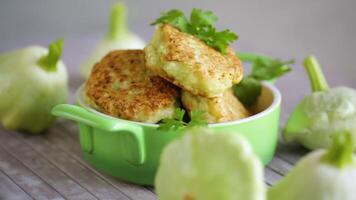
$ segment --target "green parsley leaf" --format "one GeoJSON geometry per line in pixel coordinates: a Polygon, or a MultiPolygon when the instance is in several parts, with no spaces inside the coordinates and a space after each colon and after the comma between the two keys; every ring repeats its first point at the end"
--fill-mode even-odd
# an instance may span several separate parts
{"type": "Polygon", "coordinates": [[[248,107],[253,105],[256,101],[257,99],[260,95],[262,90],[262,86],[260,81],[252,77],[248,77],[250,76],[243,78],[241,82],[240,83],[233,86],[234,93],[237,98],[246,106],[248,107]]]}
{"type": "Polygon", "coordinates": [[[261,59],[259,58],[253,63],[252,68],[251,76],[259,80],[271,80],[279,77],[291,71],[291,68],[287,65],[295,63],[294,62],[293,60],[292,60],[284,62],[278,59],[261,59]]]}
{"type": "Polygon", "coordinates": [[[190,26],[189,28],[190,34],[191,34],[203,41],[209,46],[211,46],[213,44],[214,36],[216,31],[214,27],[210,26],[202,27],[198,27],[200,28],[190,26]]]}
{"type": "Polygon", "coordinates": [[[197,27],[210,26],[214,26],[214,25],[218,19],[212,12],[213,11],[202,11],[204,10],[194,8],[191,12],[190,18],[191,24],[192,26],[197,27]]]}
{"type": "Polygon", "coordinates": [[[189,123],[184,122],[183,119],[185,114],[185,110],[183,109],[177,108],[175,111],[175,113],[173,119],[163,119],[159,125],[158,130],[177,130],[186,127],[205,126],[207,125],[207,123],[204,119],[203,116],[204,112],[198,111],[192,111],[191,115],[191,119],[189,123]]]}
{"type": "Polygon", "coordinates": [[[163,119],[161,123],[159,125],[158,130],[173,130],[171,129],[175,130],[185,127],[185,122],[177,120],[178,119],[163,119]]]}
{"type": "Polygon", "coordinates": [[[267,56],[254,54],[250,53],[238,53],[239,58],[244,62],[252,62],[252,69],[250,74],[242,79],[242,81],[238,84],[233,86],[235,96],[237,96],[240,101],[246,106],[252,106],[257,100],[261,93],[262,88],[261,81],[265,80],[269,81],[277,78],[291,71],[291,67],[289,65],[294,63],[294,60],[286,61],[282,61],[278,59],[274,59],[267,56]]]}
{"type": "Polygon", "coordinates": [[[167,12],[162,13],[161,16],[154,22],[150,24],[152,25],[163,24],[168,23],[176,27],[182,31],[185,32],[187,31],[189,22],[188,21],[183,12],[179,10],[174,9],[167,12]]]}
{"type": "Polygon", "coordinates": [[[197,110],[193,110],[191,113],[191,119],[187,126],[189,127],[202,126],[207,126],[207,123],[205,119],[204,120],[204,116],[205,112],[203,111],[197,110]]]}
{"type": "Polygon", "coordinates": [[[185,111],[184,109],[176,108],[175,110],[174,117],[173,119],[167,118],[168,119],[163,119],[161,123],[159,125],[158,130],[176,130],[182,128],[187,125],[187,123],[183,121],[184,113],[185,115],[185,111]]]}
{"type": "Polygon", "coordinates": [[[223,53],[224,54],[226,53],[226,49],[229,45],[229,44],[238,39],[238,36],[234,33],[227,29],[226,30],[218,32],[215,32],[214,37],[212,41],[212,42],[211,46],[216,49],[223,53]]]}
{"type": "Polygon", "coordinates": [[[173,25],[181,31],[192,35],[198,38],[211,47],[220,52],[224,54],[226,53],[226,48],[233,42],[238,39],[238,36],[234,33],[227,29],[222,31],[217,31],[214,26],[218,18],[210,11],[202,11],[204,10],[194,8],[191,12],[190,17],[190,21],[188,21],[183,12],[178,10],[172,10],[166,13],[164,13],[154,22],[150,25],[162,24],[167,23],[173,25]]]}
{"type": "Polygon", "coordinates": [[[185,110],[184,109],[176,108],[175,111],[174,115],[174,119],[178,120],[179,121],[183,121],[184,116],[185,114],[185,110]]]}

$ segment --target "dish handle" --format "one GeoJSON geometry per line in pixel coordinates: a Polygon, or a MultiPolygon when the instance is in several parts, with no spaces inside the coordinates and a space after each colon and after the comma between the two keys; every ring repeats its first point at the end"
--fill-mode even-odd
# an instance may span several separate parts
{"type": "MultiPolygon", "coordinates": [[[[85,109],[79,106],[67,104],[60,104],[55,106],[52,110],[52,114],[60,117],[78,122],[87,126],[79,126],[81,130],[86,127],[86,129],[95,128],[110,132],[124,132],[128,133],[133,137],[134,141],[137,145],[137,155],[130,155],[127,160],[132,164],[137,165],[141,165],[145,163],[146,157],[144,137],[143,130],[140,126],[135,125],[126,123],[121,123],[113,119],[104,118],[85,109]]],[[[88,153],[92,153],[93,148],[92,143],[92,136],[91,131],[87,130],[81,132],[80,139],[82,148],[88,153]]]]}

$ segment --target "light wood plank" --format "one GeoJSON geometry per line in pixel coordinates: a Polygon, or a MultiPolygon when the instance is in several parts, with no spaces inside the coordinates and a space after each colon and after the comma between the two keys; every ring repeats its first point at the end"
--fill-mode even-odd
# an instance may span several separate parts
{"type": "Polygon", "coordinates": [[[8,177],[2,172],[0,170],[0,199],[3,200],[28,200],[33,199],[27,194],[18,186],[8,177]]]}
{"type": "Polygon", "coordinates": [[[156,200],[157,198],[155,194],[151,191],[144,187],[138,185],[125,182],[112,177],[101,173],[97,171],[82,158],[82,152],[79,145],[78,140],[77,133],[72,133],[77,129],[71,122],[67,122],[59,127],[58,125],[54,126],[51,130],[51,134],[46,135],[47,139],[53,144],[56,145],[64,151],[70,152],[73,157],[84,165],[91,169],[94,173],[98,175],[118,189],[134,200],[139,200],[143,199],[148,200],[156,200]],[[70,124],[68,127],[72,127],[68,130],[66,124],[70,124]],[[66,126],[65,128],[62,126],[66,126]]]}
{"type": "Polygon", "coordinates": [[[20,140],[29,145],[58,168],[64,172],[70,177],[93,194],[100,199],[115,199],[126,200],[130,199],[120,191],[115,188],[111,185],[106,182],[95,174],[89,169],[76,160],[69,154],[65,152],[60,149],[55,145],[51,144],[44,136],[26,136],[19,134],[13,133],[18,136],[20,140]]]}
{"type": "Polygon", "coordinates": [[[8,176],[27,193],[32,197],[39,200],[45,200],[50,199],[57,200],[64,199],[59,193],[44,181],[32,172],[21,163],[9,154],[0,146],[0,170],[4,172],[8,176]]]}
{"type": "Polygon", "coordinates": [[[299,145],[290,144],[286,144],[280,143],[278,146],[276,156],[278,156],[278,157],[292,165],[295,165],[301,158],[309,153],[309,150],[306,149],[299,145]]]}
{"type": "Polygon", "coordinates": [[[265,181],[269,187],[270,186],[271,186],[278,182],[282,177],[283,176],[272,169],[268,167],[267,168],[266,167],[264,171],[265,173],[265,181]]]}
{"type": "Polygon", "coordinates": [[[275,156],[273,160],[269,163],[268,167],[276,171],[277,171],[285,176],[294,166],[282,159],[276,156],[275,156]]]}
{"type": "Polygon", "coordinates": [[[97,199],[89,192],[80,186],[80,185],[70,178],[40,155],[31,147],[21,142],[16,138],[12,135],[3,131],[0,131],[0,145],[9,153],[18,160],[22,162],[24,165],[30,169],[54,188],[64,197],[70,199],[79,199],[88,200],[97,199]]]}

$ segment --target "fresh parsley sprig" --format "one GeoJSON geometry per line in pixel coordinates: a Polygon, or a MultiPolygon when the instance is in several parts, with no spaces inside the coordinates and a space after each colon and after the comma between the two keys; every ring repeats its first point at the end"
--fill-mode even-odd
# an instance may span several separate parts
{"type": "Polygon", "coordinates": [[[274,59],[267,56],[248,53],[238,53],[239,58],[244,62],[248,62],[252,63],[252,69],[250,74],[244,77],[240,83],[233,86],[234,93],[243,104],[248,107],[253,105],[257,100],[260,95],[262,90],[262,86],[261,81],[265,80],[270,81],[275,79],[291,71],[292,70],[289,65],[295,62],[292,60],[286,61],[282,61],[278,59],[274,59]]]}
{"type": "Polygon", "coordinates": [[[194,8],[191,12],[189,21],[182,11],[174,9],[167,12],[162,13],[160,17],[150,25],[165,24],[165,23],[173,25],[181,31],[188,33],[198,38],[204,42],[209,46],[224,54],[226,53],[226,48],[233,42],[238,39],[237,35],[228,29],[221,31],[216,31],[215,24],[218,19],[211,11],[202,11],[204,10],[194,8]]]}
{"type": "Polygon", "coordinates": [[[252,70],[250,76],[256,79],[261,81],[264,80],[270,80],[275,79],[291,71],[291,69],[289,65],[294,63],[294,61],[292,60],[286,61],[282,61],[278,59],[264,59],[258,58],[253,62],[252,66],[252,70]]]}
{"type": "Polygon", "coordinates": [[[161,123],[159,125],[158,130],[175,130],[187,127],[206,126],[207,124],[203,117],[204,113],[203,111],[192,111],[191,115],[191,119],[188,123],[183,120],[185,114],[185,110],[183,109],[177,108],[175,111],[174,117],[172,118],[163,119],[161,123]]]}
{"type": "Polygon", "coordinates": [[[161,13],[161,17],[160,17],[154,22],[149,25],[166,24],[170,24],[173,26],[174,26],[184,32],[187,32],[189,22],[188,21],[188,20],[183,12],[179,10],[173,9],[174,10],[169,10],[171,11],[161,13]]]}

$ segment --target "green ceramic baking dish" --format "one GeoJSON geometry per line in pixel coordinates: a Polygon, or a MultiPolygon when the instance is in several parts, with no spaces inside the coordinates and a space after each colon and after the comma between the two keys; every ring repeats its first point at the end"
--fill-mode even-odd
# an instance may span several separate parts
{"type": "MultiPolygon", "coordinates": [[[[77,90],[77,97],[78,105],[61,104],[54,107],[52,111],[53,115],[59,116],[77,122],[79,127],[79,133],[80,145],[86,160],[100,171],[130,182],[146,185],[152,185],[159,162],[161,152],[165,145],[182,134],[181,131],[163,131],[157,130],[158,125],[154,124],[135,122],[112,117],[99,112],[90,107],[83,101],[82,94],[83,86],[77,90]]],[[[281,100],[281,95],[277,88],[271,84],[267,83],[263,83],[263,89],[256,105],[253,109],[257,114],[241,120],[224,123],[209,124],[210,128],[217,132],[231,132],[235,134],[240,134],[245,136],[251,144],[255,152],[265,165],[273,158],[277,142],[281,100]]]]}

